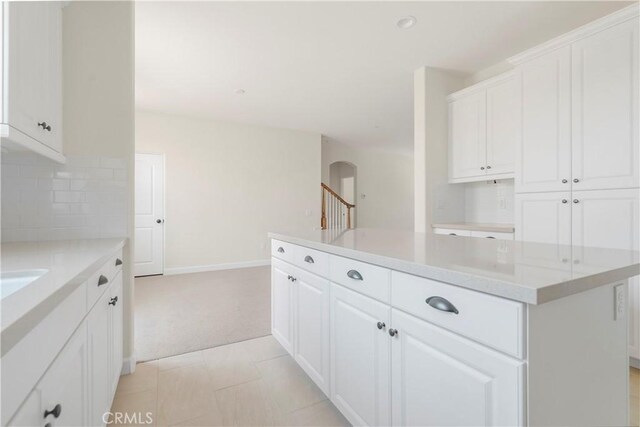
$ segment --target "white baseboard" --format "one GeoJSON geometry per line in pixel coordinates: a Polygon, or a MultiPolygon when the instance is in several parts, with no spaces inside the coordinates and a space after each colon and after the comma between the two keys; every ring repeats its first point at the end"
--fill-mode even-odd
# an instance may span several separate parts
{"type": "Polygon", "coordinates": [[[270,259],[263,260],[259,260],[230,263],[207,265],[195,266],[181,267],[167,268],[163,271],[165,275],[171,275],[191,273],[213,271],[234,269],[254,267],[270,265],[270,259]]]}
{"type": "Polygon", "coordinates": [[[131,374],[135,372],[136,363],[136,359],[134,354],[132,356],[128,358],[124,358],[123,361],[121,375],[126,375],[131,374]]]}

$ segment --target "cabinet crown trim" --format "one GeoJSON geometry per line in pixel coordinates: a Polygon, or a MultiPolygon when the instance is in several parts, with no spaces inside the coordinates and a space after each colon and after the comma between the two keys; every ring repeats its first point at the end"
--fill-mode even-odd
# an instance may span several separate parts
{"type": "Polygon", "coordinates": [[[513,65],[518,65],[545,54],[551,51],[570,44],[606,29],[632,19],[638,19],[640,10],[638,2],[621,9],[613,13],[586,24],[560,36],[559,36],[511,57],[507,59],[507,62],[513,65]]]}
{"type": "Polygon", "coordinates": [[[449,102],[454,101],[469,95],[477,91],[480,91],[485,89],[499,84],[512,78],[514,78],[515,74],[513,70],[508,71],[488,79],[482,81],[453,93],[447,96],[447,101],[449,102]]]}

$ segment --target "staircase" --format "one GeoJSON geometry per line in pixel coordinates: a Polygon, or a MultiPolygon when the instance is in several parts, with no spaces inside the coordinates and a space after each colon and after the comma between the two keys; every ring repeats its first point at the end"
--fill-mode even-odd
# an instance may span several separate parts
{"type": "Polygon", "coordinates": [[[321,213],[321,229],[352,229],[352,219],[351,209],[355,208],[355,205],[347,202],[326,184],[321,183],[322,198],[321,213]]]}

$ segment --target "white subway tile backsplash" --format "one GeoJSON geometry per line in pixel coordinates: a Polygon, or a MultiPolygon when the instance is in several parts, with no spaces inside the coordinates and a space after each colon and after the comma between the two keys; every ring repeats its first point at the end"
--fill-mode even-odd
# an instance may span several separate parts
{"type": "Polygon", "coordinates": [[[128,192],[127,162],[123,159],[88,156],[68,156],[66,164],[61,165],[31,153],[3,153],[0,167],[2,182],[2,241],[51,240],[126,236],[127,232],[128,192]]]}

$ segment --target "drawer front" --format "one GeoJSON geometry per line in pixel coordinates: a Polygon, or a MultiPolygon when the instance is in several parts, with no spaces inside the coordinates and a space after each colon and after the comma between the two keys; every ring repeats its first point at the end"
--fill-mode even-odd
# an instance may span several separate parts
{"type": "Polygon", "coordinates": [[[1,410],[2,417],[1,424],[6,426],[9,417],[16,412],[20,404],[44,373],[81,322],[87,312],[86,301],[87,283],[83,283],[50,312],[40,323],[2,357],[0,364],[2,374],[1,391],[2,395],[1,410]]]}
{"type": "Polygon", "coordinates": [[[487,238],[491,238],[501,240],[514,240],[514,233],[498,232],[476,231],[471,231],[471,237],[487,238]]]}
{"type": "Polygon", "coordinates": [[[121,248],[111,259],[109,263],[111,269],[109,278],[115,278],[115,277],[122,269],[124,260],[123,256],[123,252],[121,248]]]}
{"type": "Polygon", "coordinates": [[[329,276],[329,254],[301,246],[295,246],[294,251],[294,265],[309,271],[325,278],[329,276]]]}
{"type": "Polygon", "coordinates": [[[271,250],[272,256],[286,261],[292,263],[294,262],[295,256],[295,245],[277,240],[272,239],[271,244],[271,250]]]}
{"type": "Polygon", "coordinates": [[[90,310],[104,292],[110,285],[113,278],[112,274],[114,270],[111,260],[101,266],[89,279],[87,283],[88,288],[87,291],[87,306],[90,310]]]}
{"type": "Polygon", "coordinates": [[[450,229],[440,228],[436,228],[433,233],[446,235],[461,236],[471,236],[471,231],[467,230],[450,229]]]}
{"type": "Polygon", "coordinates": [[[369,296],[380,301],[390,303],[390,281],[391,271],[385,268],[354,260],[333,255],[329,255],[329,260],[330,280],[355,291],[369,296]]]}
{"type": "Polygon", "coordinates": [[[391,302],[392,306],[457,333],[519,358],[524,358],[524,304],[465,289],[451,285],[394,271],[391,277],[391,302]]]}

